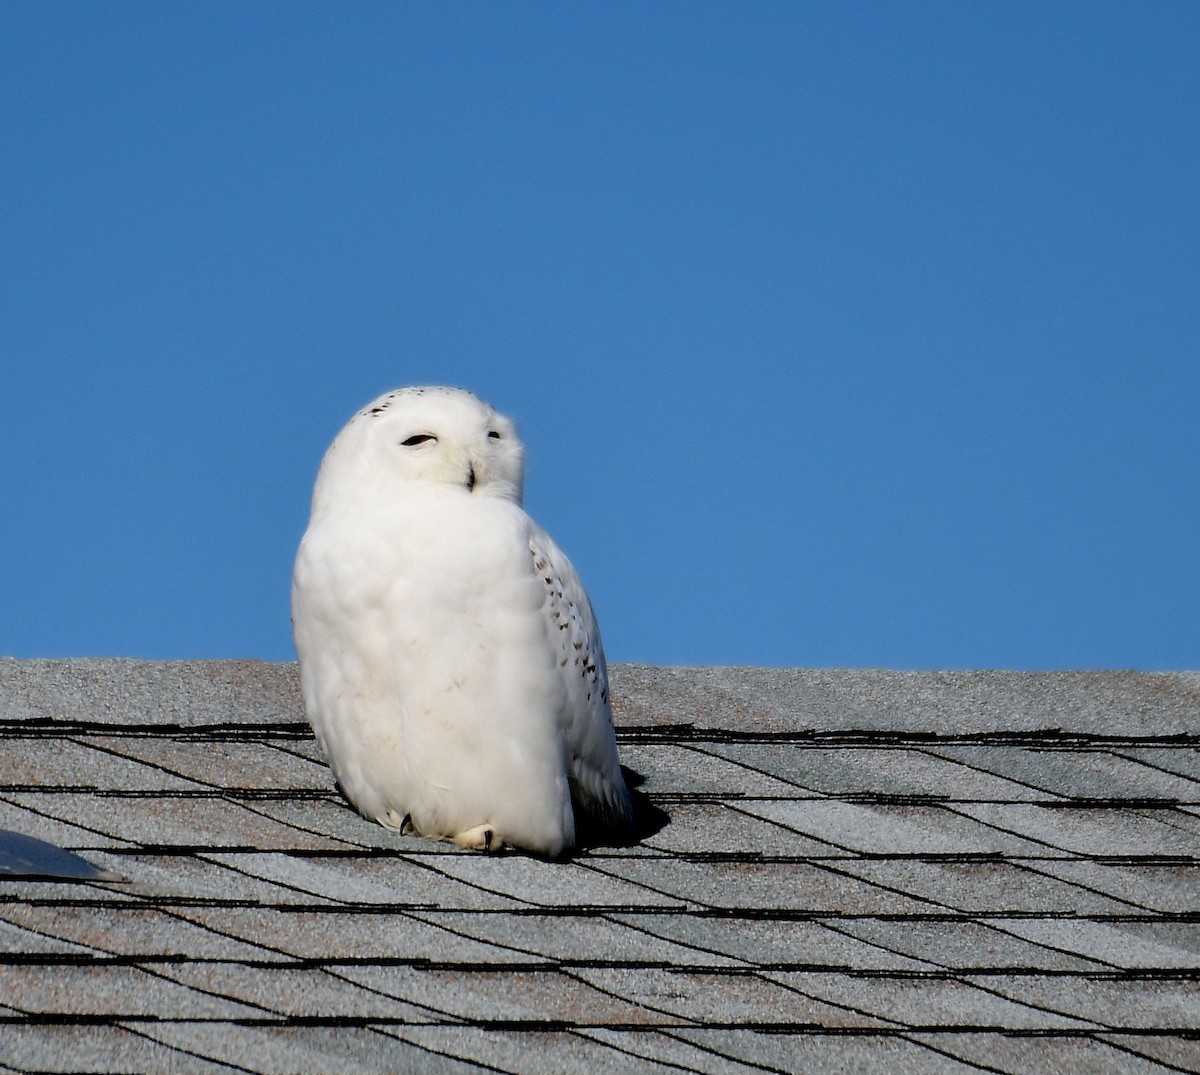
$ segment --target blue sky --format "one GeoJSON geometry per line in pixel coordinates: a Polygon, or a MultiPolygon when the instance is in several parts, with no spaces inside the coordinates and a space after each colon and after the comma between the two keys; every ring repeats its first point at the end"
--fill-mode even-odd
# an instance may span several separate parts
{"type": "Polygon", "coordinates": [[[973,3],[76,3],[6,1],[0,38],[0,447],[0,653],[292,659],[287,607],[290,568],[322,450],[350,413],[379,392],[406,383],[468,386],[516,418],[527,445],[527,506],[574,558],[598,607],[610,659],[671,663],[925,667],[1200,667],[1200,5],[1193,3],[973,3]]]}

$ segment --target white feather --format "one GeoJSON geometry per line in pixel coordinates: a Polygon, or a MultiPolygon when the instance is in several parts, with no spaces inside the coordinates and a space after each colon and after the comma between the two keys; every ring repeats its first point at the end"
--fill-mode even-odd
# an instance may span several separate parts
{"type": "Polygon", "coordinates": [[[512,423],[470,394],[454,388],[402,389],[376,400],[351,420],[325,455],[314,492],[312,517],[296,558],[291,613],[306,713],[343,790],[363,815],[395,828],[406,821],[419,833],[482,848],[508,844],[553,855],[574,845],[577,809],[602,826],[624,827],[632,816],[617,756],[600,635],[587,596],[570,561],[521,509],[522,451],[512,423]]]}

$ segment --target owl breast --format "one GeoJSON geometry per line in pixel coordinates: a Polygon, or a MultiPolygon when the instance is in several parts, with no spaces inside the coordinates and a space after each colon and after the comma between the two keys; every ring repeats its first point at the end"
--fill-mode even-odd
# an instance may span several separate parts
{"type": "Polygon", "coordinates": [[[567,702],[546,626],[544,586],[530,568],[528,516],[509,501],[464,495],[460,490],[428,487],[392,501],[377,500],[314,518],[298,553],[293,586],[293,625],[306,710],[343,791],[363,815],[394,827],[403,818],[421,834],[444,838],[491,825],[505,842],[554,855],[574,841],[574,826],[560,717],[567,702]]]}

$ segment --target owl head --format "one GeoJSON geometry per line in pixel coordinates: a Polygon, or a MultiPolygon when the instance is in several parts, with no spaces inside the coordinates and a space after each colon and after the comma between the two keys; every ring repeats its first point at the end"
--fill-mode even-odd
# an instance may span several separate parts
{"type": "Polygon", "coordinates": [[[469,392],[449,386],[406,387],[383,394],[356,414],[336,437],[323,460],[314,493],[314,507],[348,485],[385,496],[392,487],[407,483],[432,483],[463,491],[463,495],[502,498],[521,504],[523,481],[523,449],[512,422],[469,392]]]}

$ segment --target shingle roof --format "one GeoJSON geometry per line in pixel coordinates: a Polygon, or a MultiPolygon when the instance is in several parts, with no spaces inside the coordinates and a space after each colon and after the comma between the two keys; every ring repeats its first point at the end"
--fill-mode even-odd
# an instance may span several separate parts
{"type": "Polygon", "coordinates": [[[613,683],[622,760],[642,778],[645,835],[632,846],[593,848],[564,863],[511,854],[485,856],[387,832],[358,818],[339,798],[301,714],[293,666],[249,662],[0,661],[0,828],[69,848],[126,882],[6,874],[0,840],[0,1071],[209,1072],[979,1072],[1073,1071],[1143,1073],[1200,1069],[1200,673],[915,673],[615,666],[613,683]]]}

